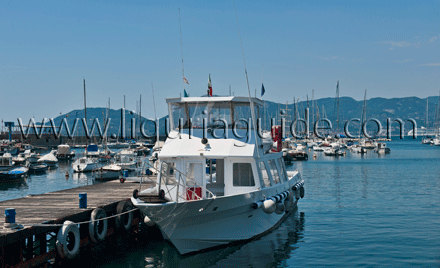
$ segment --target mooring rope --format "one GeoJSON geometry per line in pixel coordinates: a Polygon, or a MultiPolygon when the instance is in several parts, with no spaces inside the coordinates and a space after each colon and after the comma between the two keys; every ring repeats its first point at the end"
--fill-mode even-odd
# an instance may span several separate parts
{"type": "MultiPolygon", "coordinates": [[[[98,219],[96,220],[92,220],[80,222],[75,222],[71,224],[81,224],[92,223],[92,222],[104,220],[113,218],[138,210],[138,208],[133,208],[135,209],[130,210],[114,215],[103,218],[98,219]]],[[[34,227],[61,227],[65,224],[64,223],[60,224],[47,224],[43,223],[33,224],[22,224],[16,223],[23,226],[34,227]]]]}

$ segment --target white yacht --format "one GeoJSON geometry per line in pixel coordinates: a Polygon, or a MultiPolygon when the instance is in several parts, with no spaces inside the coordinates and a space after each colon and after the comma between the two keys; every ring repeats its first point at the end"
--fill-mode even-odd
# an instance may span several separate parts
{"type": "Polygon", "coordinates": [[[82,157],[77,159],[72,163],[72,168],[74,171],[75,172],[90,172],[96,169],[97,169],[98,165],[96,161],[96,160],[86,157],[82,157]]]}
{"type": "Polygon", "coordinates": [[[378,143],[377,148],[374,149],[374,153],[375,152],[379,154],[386,154],[391,152],[390,148],[387,148],[386,143],[378,143]]]}
{"type": "Polygon", "coordinates": [[[70,149],[72,148],[67,144],[60,144],[59,146],[58,144],[56,155],[57,159],[62,160],[66,160],[71,159],[75,157],[75,151],[70,149]]]}
{"type": "MultiPolygon", "coordinates": [[[[140,192],[136,189],[133,193],[132,202],[143,214],[145,223],[149,225],[156,224],[165,238],[171,242],[182,255],[242,240],[247,240],[261,235],[271,230],[291,212],[296,210],[298,200],[304,196],[304,183],[298,171],[286,171],[281,152],[271,154],[272,141],[266,142],[256,135],[255,130],[243,128],[229,129],[241,118],[257,118],[262,111],[263,102],[257,98],[231,97],[194,97],[167,99],[170,115],[171,133],[158,154],[158,173],[155,186],[140,192]],[[207,168],[207,163],[215,163],[215,168],[207,168]],[[192,122],[192,128],[188,129],[188,122],[192,122]],[[183,126],[179,134],[178,125],[183,126]],[[223,121],[223,129],[218,123],[223,121]],[[251,114],[253,106],[255,113],[251,114]]],[[[253,121],[248,124],[250,129],[253,125],[253,121]]]]}
{"type": "Polygon", "coordinates": [[[119,179],[122,174],[122,169],[120,166],[113,164],[108,165],[104,166],[97,170],[95,178],[97,180],[104,180],[119,179]]]}
{"type": "Polygon", "coordinates": [[[136,168],[138,164],[137,159],[137,154],[134,150],[130,149],[123,149],[115,155],[115,165],[119,166],[124,170],[134,171],[136,168]]]}

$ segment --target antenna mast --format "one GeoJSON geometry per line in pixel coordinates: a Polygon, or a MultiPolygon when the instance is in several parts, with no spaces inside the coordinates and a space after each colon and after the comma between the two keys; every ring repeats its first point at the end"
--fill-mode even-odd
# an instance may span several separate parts
{"type": "Polygon", "coordinates": [[[183,45],[182,36],[181,23],[180,12],[180,8],[178,9],[179,11],[179,24],[180,34],[181,50],[182,69],[183,82],[184,88],[184,92],[185,90],[185,84],[188,83],[188,82],[185,77],[184,74],[184,70],[183,53],[183,45]]]}

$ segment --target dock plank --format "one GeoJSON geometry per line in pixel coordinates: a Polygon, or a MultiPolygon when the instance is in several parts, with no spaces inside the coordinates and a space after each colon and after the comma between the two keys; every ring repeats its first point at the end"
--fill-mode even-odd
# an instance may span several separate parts
{"type": "MultiPolygon", "coordinates": [[[[37,224],[46,222],[61,223],[60,221],[70,216],[84,212],[93,210],[94,208],[106,206],[123,200],[127,200],[131,197],[133,190],[139,188],[139,184],[135,183],[121,183],[118,181],[111,181],[102,183],[63,190],[37,195],[31,195],[21,198],[4,201],[0,201],[0,211],[4,211],[7,208],[15,208],[16,212],[16,222],[19,224],[37,224]],[[79,209],[79,193],[87,193],[87,209],[79,209]]],[[[0,227],[0,236],[4,235],[11,232],[0,227]]],[[[142,190],[153,184],[143,183],[142,190]]]]}

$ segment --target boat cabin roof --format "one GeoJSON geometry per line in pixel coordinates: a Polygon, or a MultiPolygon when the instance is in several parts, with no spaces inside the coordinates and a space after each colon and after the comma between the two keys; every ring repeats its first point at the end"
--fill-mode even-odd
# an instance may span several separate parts
{"type": "Polygon", "coordinates": [[[182,138],[178,138],[172,139],[168,138],[165,144],[159,153],[159,158],[189,157],[223,158],[226,157],[254,157],[255,145],[232,139],[209,139],[206,145],[202,144],[200,137],[193,137],[189,138],[188,135],[182,134],[182,138]]]}

